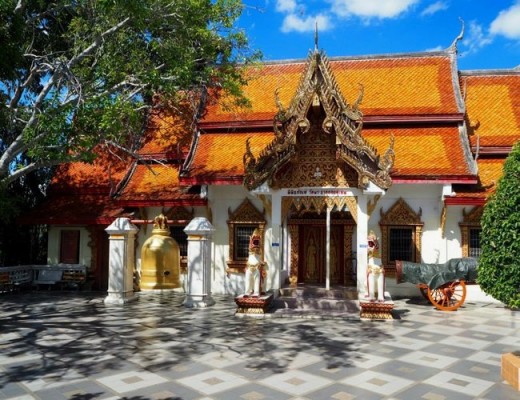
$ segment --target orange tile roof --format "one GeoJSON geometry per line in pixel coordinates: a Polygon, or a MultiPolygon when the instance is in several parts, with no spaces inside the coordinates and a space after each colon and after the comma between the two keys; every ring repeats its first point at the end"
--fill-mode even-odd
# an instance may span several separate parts
{"type": "Polygon", "coordinates": [[[180,201],[184,200],[189,202],[200,199],[199,194],[189,194],[184,192],[179,184],[179,170],[177,165],[165,165],[157,164],[149,165],[137,164],[127,184],[118,196],[118,200],[128,205],[132,203],[144,202],[157,203],[180,201]]]}
{"type": "Polygon", "coordinates": [[[363,136],[378,150],[379,154],[384,154],[389,144],[391,134],[395,137],[394,149],[395,155],[395,160],[391,175],[393,177],[417,176],[428,177],[445,176],[443,177],[471,175],[469,167],[464,155],[462,146],[459,137],[459,131],[457,126],[446,127],[429,126],[425,127],[396,127],[367,129],[363,129],[363,136]]]}
{"type": "MultiPolygon", "coordinates": [[[[471,174],[460,143],[458,127],[419,127],[401,128],[386,128],[364,129],[363,136],[377,149],[379,154],[383,155],[390,143],[391,134],[395,136],[394,150],[396,156],[392,176],[404,178],[409,177],[419,178],[454,177],[466,177],[471,174]]],[[[244,173],[243,160],[247,138],[251,137],[251,150],[256,156],[273,138],[272,132],[263,132],[257,133],[214,133],[201,135],[190,172],[190,176],[203,176],[207,179],[219,179],[229,177],[242,177],[244,173]]]]}
{"type": "Polygon", "coordinates": [[[193,120],[192,111],[187,107],[180,107],[175,110],[170,110],[156,109],[151,112],[148,118],[145,136],[142,147],[138,150],[138,154],[143,156],[150,155],[158,156],[168,154],[175,154],[179,151],[183,153],[188,151],[191,142],[193,129],[193,120]]]}
{"type": "Polygon", "coordinates": [[[479,175],[479,183],[471,186],[466,186],[454,185],[453,189],[456,193],[456,198],[469,198],[485,200],[496,190],[497,183],[503,174],[503,167],[505,162],[505,158],[481,158],[477,160],[479,175]]]}
{"type": "Polygon", "coordinates": [[[244,173],[243,164],[243,158],[246,148],[246,139],[251,138],[250,144],[253,154],[258,154],[272,141],[274,136],[271,130],[261,132],[221,133],[207,133],[200,136],[197,146],[195,156],[191,164],[190,175],[202,175],[206,177],[222,178],[227,177],[242,177],[244,173]]]}
{"type": "MultiPolygon", "coordinates": [[[[425,55],[419,56],[388,57],[357,59],[330,59],[331,68],[346,101],[352,103],[358,98],[360,84],[364,85],[364,95],[361,109],[365,115],[413,115],[458,113],[452,77],[452,67],[449,55],[425,55]]],[[[252,107],[248,109],[226,109],[226,100],[207,106],[207,112],[202,121],[207,122],[270,120],[277,110],[275,103],[275,92],[278,88],[280,101],[287,107],[294,96],[307,61],[303,60],[297,62],[275,63],[252,67],[248,70],[249,82],[244,89],[246,97],[251,101],[252,107]]]]}
{"type": "Polygon", "coordinates": [[[520,139],[520,72],[516,74],[495,74],[461,75],[461,89],[466,92],[465,99],[467,111],[468,127],[471,144],[475,146],[479,137],[480,147],[491,146],[511,146],[520,139]]]}
{"type": "Polygon", "coordinates": [[[90,193],[94,192],[109,193],[111,189],[115,187],[125,175],[129,164],[127,160],[118,158],[107,152],[102,152],[92,163],[78,162],[63,164],[58,166],[51,182],[50,191],[62,192],[61,191],[81,193],[90,193]]]}

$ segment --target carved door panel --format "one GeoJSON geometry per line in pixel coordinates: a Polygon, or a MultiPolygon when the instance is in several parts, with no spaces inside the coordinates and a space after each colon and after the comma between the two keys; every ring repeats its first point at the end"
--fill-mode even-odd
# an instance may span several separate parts
{"type": "MultiPolygon", "coordinates": [[[[299,266],[298,281],[309,284],[324,284],[326,277],[326,227],[323,225],[302,225],[300,228],[299,266]]],[[[343,264],[343,232],[341,226],[331,226],[331,233],[330,263],[331,267],[331,284],[343,284],[344,267],[343,264]]]]}

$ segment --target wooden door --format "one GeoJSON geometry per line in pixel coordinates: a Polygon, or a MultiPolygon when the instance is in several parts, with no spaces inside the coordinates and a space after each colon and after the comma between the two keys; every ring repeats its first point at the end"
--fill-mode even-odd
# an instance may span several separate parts
{"type": "MultiPolygon", "coordinates": [[[[309,284],[324,284],[326,279],[326,226],[322,224],[318,225],[300,225],[300,242],[299,255],[298,282],[309,284]]],[[[331,284],[344,284],[344,262],[343,239],[343,231],[342,226],[336,225],[331,226],[330,267],[330,279],[331,284]]]]}

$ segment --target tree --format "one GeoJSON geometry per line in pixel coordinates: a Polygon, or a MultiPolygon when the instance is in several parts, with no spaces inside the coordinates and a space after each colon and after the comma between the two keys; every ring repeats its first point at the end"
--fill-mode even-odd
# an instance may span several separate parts
{"type": "Polygon", "coordinates": [[[192,100],[195,107],[208,90],[215,88],[242,104],[246,102],[240,91],[245,79],[237,65],[254,61],[259,55],[249,50],[246,36],[234,24],[242,9],[241,0],[54,0],[0,0],[0,40],[2,51],[0,61],[0,190],[32,172],[70,161],[90,161],[95,155],[94,148],[104,144],[131,150],[142,128],[143,119],[155,94],[160,93],[162,102],[173,107],[181,101],[192,100]]]}
{"type": "Polygon", "coordinates": [[[482,227],[481,238],[482,253],[479,259],[478,274],[478,282],[485,293],[490,295],[512,308],[520,308],[520,142],[517,142],[504,165],[503,176],[499,181],[496,191],[485,206],[481,222],[482,227]]]}

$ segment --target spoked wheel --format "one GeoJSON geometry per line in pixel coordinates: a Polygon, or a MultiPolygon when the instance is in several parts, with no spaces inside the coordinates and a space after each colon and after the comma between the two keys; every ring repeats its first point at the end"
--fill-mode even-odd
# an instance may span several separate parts
{"type": "Polygon", "coordinates": [[[432,290],[428,288],[428,298],[433,305],[440,310],[445,311],[452,311],[456,310],[464,303],[466,295],[466,286],[464,281],[456,281],[454,282],[449,282],[436,289],[432,290]]]}

